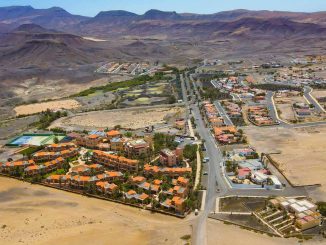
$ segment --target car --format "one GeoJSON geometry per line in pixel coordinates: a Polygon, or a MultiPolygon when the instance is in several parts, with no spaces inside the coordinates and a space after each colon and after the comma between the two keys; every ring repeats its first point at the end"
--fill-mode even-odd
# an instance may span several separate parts
{"type": "Polygon", "coordinates": [[[203,175],[208,175],[208,172],[204,172],[203,175]]]}
{"type": "Polygon", "coordinates": [[[207,163],[209,161],[209,157],[205,157],[203,160],[204,163],[207,163]]]}

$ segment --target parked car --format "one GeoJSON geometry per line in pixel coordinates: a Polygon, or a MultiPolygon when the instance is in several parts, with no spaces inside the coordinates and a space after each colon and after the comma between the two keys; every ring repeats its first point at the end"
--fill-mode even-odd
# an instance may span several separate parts
{"type": "Polygon", "coordinates": [[[203,160],[204,163],[207,163],[209,161],[209,157],[205,157],[203,160]]]}

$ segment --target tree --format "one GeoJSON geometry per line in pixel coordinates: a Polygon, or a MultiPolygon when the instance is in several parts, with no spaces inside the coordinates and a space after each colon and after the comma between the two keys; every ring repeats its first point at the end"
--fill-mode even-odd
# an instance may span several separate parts
{"type": "Polygon", "coordinates": [[[132,136],[132,132],[129,131],[124,134],[124,135],[129,138],[133,137],[132,136]]]}
{"type": "Polygon", "coordinates": [[[194,145],[189,145],[189,144],[185,146],[183,152],[184,157],[190,160],[191,161],[195,160],[197,156],[197,150],[198,146],[196,144],[194,145]]]}
{"type": "Polygon", "coordinates": [[[55,136],[53,140],[54,144],[58,144],[59,142],[59,140],[57,136],[55,136]]]}
{"type": "Polygon", "coordinates": [[[157,153],[163,149],[166,148],[168,148],[172,150],[176,149],[177,145],[178,145],[177,142],[174,141],[175,137],[176,136],[173,136],[161,133],[155,133],[154,136],[154,149],[155,153],[157,153]]]}
{"type": "Polygon", "coordinates": [[[86,192],[92,194],[96,194],[96,187],[95,183],[89,183],[86,187],[86,192]]]}
{"type": "Polygon", "coordinates": [[[89,161],[90,155],[91,155],[89,151],[87,151],[84,155],[84,157],[87,164],[89,161]]]}
{"type": "Polygon", "coordinates": [[[326,202],[317,202],[318,210],[325,218],[326,215],[326,202]]]}

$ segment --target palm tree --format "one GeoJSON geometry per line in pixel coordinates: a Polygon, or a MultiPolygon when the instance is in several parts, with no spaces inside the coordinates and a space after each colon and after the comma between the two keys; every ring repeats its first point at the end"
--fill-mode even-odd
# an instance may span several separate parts
{"type": "Polygon", "coordinates": [[[88,151],[84,154],[84,158],[87,160],[85,160],[87,164],[89,162],[90,154],[90,152],[88,151]]]}

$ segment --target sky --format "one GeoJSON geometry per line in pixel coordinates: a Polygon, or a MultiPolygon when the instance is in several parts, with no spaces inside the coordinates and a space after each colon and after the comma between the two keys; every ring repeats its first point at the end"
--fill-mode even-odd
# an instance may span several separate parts
{"type": "Polygon", "coordinates": [[[157,9],[167,11],[174,11],[182,13],[186,12],[206,14],[228,10],[239,9],[262,10],[276,10],[300,12],[307,12],[326,11],[326,0],[0,0],[0,6],[11,6],[30,5],[35,8],[47,8],[55,6],[61,7],[74,14],[78,14],[88,16],[95,16],[99,11],[116,10],[125,10],[140,14],[145,12],[150,9],[157,9]]]}

